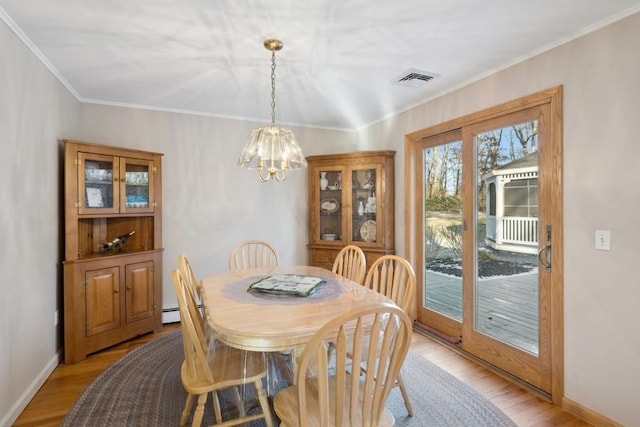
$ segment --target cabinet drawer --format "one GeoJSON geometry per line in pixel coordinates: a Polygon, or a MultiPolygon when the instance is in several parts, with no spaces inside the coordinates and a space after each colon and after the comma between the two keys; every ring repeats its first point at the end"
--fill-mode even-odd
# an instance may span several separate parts
{"type": "Polygon", "coordinates": [[[387,253],[376,252],[364,251],[365,253],[366,262],[367,270],[368,271],[370,266],[379,258],[386,254],[387,253]]]}
{"type": "Polygon", "coordinates": [[[309,261],[310,265],[315,266],[331,269],[334,261],[339,251],[340,250],[328,249],[322,249],[314,248],[310,249],[309,256],[309,261]]]}

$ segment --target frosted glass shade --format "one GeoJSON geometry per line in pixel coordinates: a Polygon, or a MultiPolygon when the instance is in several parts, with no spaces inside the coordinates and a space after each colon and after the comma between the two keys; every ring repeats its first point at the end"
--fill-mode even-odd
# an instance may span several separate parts
{"type": "Polygon", "coordinates": [[[248,169],[257,170],[261,181],[266,181],[270,179],[281,181],[285,179],[289,168],[294,170],[307,167],[307,163],[292,131],[288,129],[280,128],[272,125],[253,130],[248,141],[243,150],[238,160],[238,165],[248,169]]]}

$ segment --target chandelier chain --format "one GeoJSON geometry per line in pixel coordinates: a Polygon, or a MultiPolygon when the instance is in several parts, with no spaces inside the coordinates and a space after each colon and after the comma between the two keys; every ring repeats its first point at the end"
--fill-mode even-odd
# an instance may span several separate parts
{"type": "Polygon", "coordinates": [[[275,97],[275,89],[276,85],[275,82],[276,74],[275,76],[276,66],[275,55],[275,51],[272,51],[271,77],[271,110],[272,126],[275,126],[275,110],[276,106],[275,97]]]}

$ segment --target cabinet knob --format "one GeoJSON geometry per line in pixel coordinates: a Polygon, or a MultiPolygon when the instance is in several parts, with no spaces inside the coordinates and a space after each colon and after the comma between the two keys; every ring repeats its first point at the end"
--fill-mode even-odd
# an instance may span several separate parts
{"type": "Polygon", "coordinates": [[[119,288],[115,288],[114,291],[114,293],[117,293],[115,294],[119,293],[119,288]]]}

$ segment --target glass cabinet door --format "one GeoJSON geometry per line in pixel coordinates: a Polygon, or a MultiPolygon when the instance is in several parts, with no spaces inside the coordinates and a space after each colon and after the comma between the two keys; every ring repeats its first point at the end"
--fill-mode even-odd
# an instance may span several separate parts
{"type": "Polygon", "coordinates": [[[155,204],[153,187],[154,183],[153,162],[145,160],[133,159],[86,153],[78,153],[80,167],[78,168],[79,214],[86,215],[132,212],[153,212],[155,204]]]}
{"type": "Polygon", "coordinates": [[[152,212],[154,207],[153,192],[153,162],[127,158],[121,159],[121,169],[124,170],[124,176],[120,177],[123,187],[121,205],[121,211],[152,212]]]}
{"type": "Polygon", "coordinates": [[[325,170],[318,170],[319,199],[319,210],[318,215],[319,221],[318,234],[316,238],[322,241],[340,241],[346,238],[343,235],[343,221],[342,223],[343,211],[342,182],[344,173],[341,169],[327,169],[325,170]]]}
{"type": "Polygon", "coordinates": [[[80,214],[97,214],[117,212],[117,207],[119,191],[118,185],[114,185],[114,177],[118,177],[118,163],[115,157],[95,154],[79,153],[78,182],[78,206],[80,214]]]}
{"type": "Polygon", "coordinates": [[[373,244],[377,242],[377,213],[379,208],[376,196],[377,187],[377,183],[379,176],[378,170],[374,168],[369,168],[365,169],[352,169],[351,176],[352,205],[351,220],[351,238],[353,242],[364,242],[373,244]]]}

